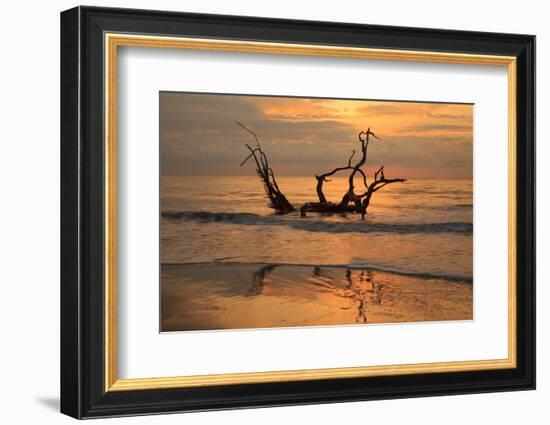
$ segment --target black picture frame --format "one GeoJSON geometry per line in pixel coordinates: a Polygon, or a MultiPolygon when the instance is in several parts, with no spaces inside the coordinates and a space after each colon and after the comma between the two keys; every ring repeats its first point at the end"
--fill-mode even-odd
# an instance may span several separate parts
{"type": "Polygon", "coordinates": [[[320,403],[535,389],[535,36],[525,35],[443,30],[214,15],[109,8],[77,7],[61,13],[61,413],[80,418],[320,403]],[[104,36],[106,32],[130,33],[288,43],[513,56],[517,58],[517,227],[517,367],[512,369],[287,382],[110,392],[105,392],[104,291],[104,181],[105,173],[103,137],[104,133],[104,36]]]}

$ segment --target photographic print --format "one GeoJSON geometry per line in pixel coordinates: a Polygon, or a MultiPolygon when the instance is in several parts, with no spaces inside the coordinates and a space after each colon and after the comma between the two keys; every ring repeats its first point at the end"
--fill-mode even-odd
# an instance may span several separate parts
{"type": "Polygon", "coordinates": [[[473,319],[472,241],[473,235],[473,104],[235,95],[176,92],[159,92],[160,145],[160,192],[161,332],[440,321],[473,319]]]}

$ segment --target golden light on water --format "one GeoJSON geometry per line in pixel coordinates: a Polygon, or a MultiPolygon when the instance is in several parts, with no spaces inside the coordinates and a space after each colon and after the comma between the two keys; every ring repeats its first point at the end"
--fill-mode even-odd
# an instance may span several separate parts
{"type": "Polygon", "coordinates": [[[472,290],[468,284],[447,282],[435,279],[420,280],[379,272],[338,268],[279,266],[265,271],[266,266],[220,264],[216,265],[163,266],[164,283],[162,289],[163,316],[162,331],[237,329],[271,327],[319,326],[452,320],[472,320],[472,290]],[[240,285],[229,281],[226,276],[239,275],[249,285],[240,285]],[[264,270],[261,280],[256,276],[264,270]]]}

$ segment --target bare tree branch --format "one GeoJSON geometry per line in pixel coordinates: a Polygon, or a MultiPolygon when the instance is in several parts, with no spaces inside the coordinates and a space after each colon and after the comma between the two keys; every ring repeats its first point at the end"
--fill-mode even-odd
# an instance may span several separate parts
{"type": "MultiPolygon", "coordinates": [[[[332,213],[342,213],[349,212],[360,213],[363,219],[367,212],[373,194],[389,184],[407,181],[403,178],[386,179],[384,175],[384,168],[383,164],[374,174],[372,182],[368,185],[366,173],[362,168],[366,163],[369,143],[371,137],[378,140],[383,140],[372,132],[370,127],[365,131],[360,131],[358,135],[361,151],[361,155],[353,165],[352,162],[356,153],[354,149],[348,159],[347,165],[335,168],[328,172],[314,176],[317,181],[316,189],[318,202],[307,202],[300,209],[300,214],[305,217],[307,212],[332,213]],[[330,182],[329,177],[346,170],[350,171],[348,178],[348,189],[338,204],[328,201],[323,191],[323,183],[330,182]],[[365,191],[359,195],[355,191],[355,177],[357,173],[361,175],[365,191]]],[[[241,166],[253,157],[255,161],[257,172],[263,183],[267,195],[270,201],[270,207],[275,209],[279,213],[288,213],[296,210],[280,190],[273,171],[269,164],[268,158],[262,149],[257,134],[240,122],[236,121],[238,125],[254,137],[257,147],[253,148],[249,145],[245,144],[250,153],[242,162],[241,166]]]]}
{"type": "Polygon", "coordinates": [[[260,147],[259,139],[258,138],[256,134],[256,133],[249,129],[244,125],[238,121],[235,121],[239,126],[249,133],[253,135],[253,136],[256,141],[258,148],[260,147]]]}
{"type": "Polygon", "coordinates": [[[257,173],[263,183],[266,194],[270,202],[269,206],[274,209],[280,214],[288,213],[296,210],[280,190],[276,180],[275,176],[266,156],[262,149],[257,135],[243,124],[237,121],[236,122],[238,125],[253,136],[256,141],[257,147],[253,149],[249,144],[244,144],[251,153],[241,162],[241,166],[245,164],[252,156],[255,160],[257,173]]]}

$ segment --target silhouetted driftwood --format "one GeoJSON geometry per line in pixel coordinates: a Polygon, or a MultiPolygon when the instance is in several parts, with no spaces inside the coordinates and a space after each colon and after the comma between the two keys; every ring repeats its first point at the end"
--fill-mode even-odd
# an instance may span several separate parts
{"type": "MultiPolygon", "coordinates": [[[[356,152],[353,150],[346,165],[315,176],[317,181],[316,190],[318,202],[306,202],[300,208],[300,216],[305,217],[308,212],[323,213],[359,213],[364,218],[374,193],[388,184],[407,181],[403,178],[385,179],[383,165],[374,173],[374,180],[368,185],[366,174],[362,168],[366,163],[370,137],[380,140],[369,128],[365,131],[359,131],[358,138],[360,143],[361,155],[355,164],[351,164],[356,152]],[[348,188],[338,204],[328,201],[323,191],[323,183],[330,182],[329,177],[346,170],[350,172],[348,178],[348,188]],[[356,193],[355,178],[357,174],[361,176],[365,191],[361,193],[356,193]]],[[[279,189],[272,170],[269,166],[267,157],[261,148],[256,134],[241,123],[237,121],[238,125],[254,136],[257,145],[254,149],[247,144],[245,145],[251,153],[246,157],[241,166],[245,164],[251,157],[255,158],[258,173],[264,184],[267,195],[270,200],[270,207],[274,208],[278,213],[288,213],[296,210],[279,189]]]]}
{"type": "Polygon", "coordinates": [[[250,153],[243,161],[240,165],[243,166],[250,158],[254,158],[256,165],[257,174],[262,180],[266,194],[270,202],[268,207],[275,209],[277,213],[283,214],[295,211],[295,209],[280,190],[277,183],[274,173],[270,166],[266,155],[262,150],[258,137],[255,133],[240,122],[236,121],[237,124],[253,136],[256,142],[256,147],[254,148],[247,144],[245,144],[250,153]]]}
{"type": "Polygon", "coordinates": [[[384,165],[375,173],[373,182],[369,185],[365,173],[362,169],[367,160],[368,147],[371,136],[376,139],[381,140],[368,127],[367,131],[359,131],[358,138],[361,145],[361,156],[353,166],[352,161],[355,154],[355,150],[353,150],[346,166],[336,168],[326,173],[316,175],[317,183],[316,189],[319,202],[310,202],[305,204],[299,209],[302,217],[306,216],[308,212],[327,213],[350,212],[360,213],[363,219],[366,215],[373,193],[380,189],[385,185],[397,182],[403,182],[407,180],[402,178],[390,179],[386,179],[383,172],[384,165]],[[323,182],[329,182],[328,177],[345,170],[351,170],[348,179],[348,189],[338,204],[329,202],[323,192],[323,182]],[[361,175],[365,191],[359,194],[355,192],[355,177],[358,173],[361,175]]]}
{"type": "Polygon", "coordinates": [[[371,200],[373,193],[381,189],[385,186],[392,183],[399,182],[405,182],[407,179],[400,178],[390,179],[386,179],[384,175],[384,166],[381,166],[374,176],[374,181],[369,185],[367,190],[364,194],[360,195],[362,199],[361,206],[361,211],[362,218],[364,218],[371,200]]]}
{"type": "Polygon", "coordinates": [[[341,171],[355,168],[351,166],[351,162],[355,154],[355,150],[353,150],[351,155],[348,161],[348,165],[346,166],[336,168],[329,172],[318,175],[315,175],[317,181],[316,190],[319,201],[319,204],[327,204],[328,202],[323,192],[323,183],[331,181],[326,178],[335,174],[340,171],[341,171]]]}

